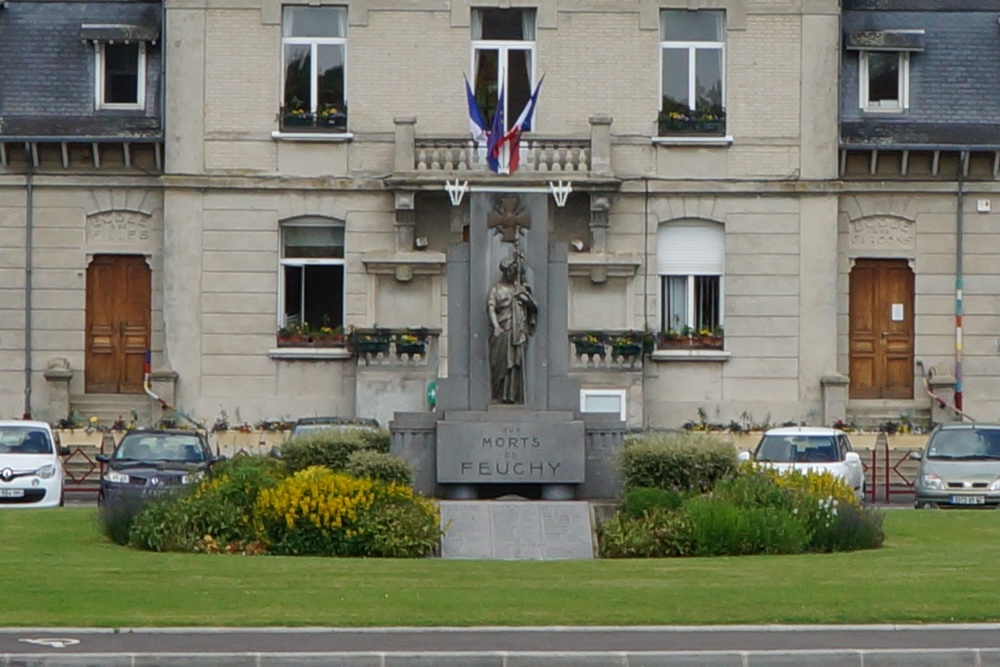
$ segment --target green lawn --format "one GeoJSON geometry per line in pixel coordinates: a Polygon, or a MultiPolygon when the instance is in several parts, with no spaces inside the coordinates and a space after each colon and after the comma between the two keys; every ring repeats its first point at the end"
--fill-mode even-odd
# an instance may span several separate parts
{"type": "Polygon", "coordinates": [[[1000,569],[995,565],[1000,537],[1000,512],[886,512],[887,543],[882,550],[829,555],[693,559],[526,562],[415,560],[361,560],[146,553],[108,544],[97,530],[94,509],[69,508],[49,511],[0,511],[0,626],[249,626],[612,625],[645,624],[969,622],[1000,621],[1000,569]]]}

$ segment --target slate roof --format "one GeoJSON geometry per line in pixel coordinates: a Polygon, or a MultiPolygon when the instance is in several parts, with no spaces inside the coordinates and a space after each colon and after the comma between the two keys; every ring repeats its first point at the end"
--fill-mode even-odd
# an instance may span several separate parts
{"type": "Polygon", "coordinates": [[[998,26],[999,0],[843,0],[842,24],[844,43],[841,56],[840,97],[840,145],[847,147],[944,148],[954,147],[985,148],[1000,147],[1000,30],[998,26]],[[909,109],[900,114],[864,113],[859,107],[859,36],[894,30],[924,30],[919,40],[908,38],[912,45],[901,50],[909,50],[910,76],[909,109]]]}
{"type": "Polygon", "coordinates": [[[162,138],[161,97],[161,51],[160,40],[162,6],[160,0],[12,0],[0,10],[0,140],[88,139],[150,141],[162,138]],[[92,39],[108,39],[126,34],[138,40],[156,39],[147,43],[145,105],[143,110],[95,110],[95,52],[92,39]]]}

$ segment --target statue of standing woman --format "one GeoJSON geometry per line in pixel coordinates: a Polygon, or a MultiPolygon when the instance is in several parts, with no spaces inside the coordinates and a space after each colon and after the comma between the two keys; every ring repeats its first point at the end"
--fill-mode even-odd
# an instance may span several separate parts
{"type": "Polygon", "coordinates": [[[489,357],[492,397],[493,401],[508,404],[525,404],[525,366],[527,341],[534,332],[536,326],[538,306],[525,279],[521,256],[516,252],[512,258],[505,259],[500,263],[501,279],[489,289],[487,305],[491,329],[489,345],[489,357]]]}

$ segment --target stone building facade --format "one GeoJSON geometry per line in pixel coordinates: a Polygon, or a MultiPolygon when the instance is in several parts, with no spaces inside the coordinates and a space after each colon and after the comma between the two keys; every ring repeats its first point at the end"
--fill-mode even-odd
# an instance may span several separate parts
{"type": "MultiPolygon", "coordinates": [[[[469,192],[562,192],[550,200],[549,238],[569,247],[568,322],[573,336],[603,335],[601,354],[572,354],[569,373],[581,383],[584,410],[620,412],[631,428],[669,428],[691,420],[828,423],[870,406],[917,413],[931,406],[913,370],[916,359],[944,370],[950,360],[949,291],[955,196],[953,153],[910,160],[909,179],[885,178],[890,162],[869,139],[870,113],[849,102],[851,61],[857,78],[857,33],[870,31],[862,0],[843,12],[834,0],[612,0],[566,1],[349,0],[283,4],[277,0],[89,3],[120,14],[94,22],[120,26],[115,34],[84,31],[77,4],[13,0],[0,10],[0,63],[37,8],[61,8],[83,81],[95,81],[99,45],[142,36],[145,101],[141,109],[105,110],[85,85],[76,111],[51,106],[44,136],[12,123],[35,93],[22,73],[52,69],[50,64],[0,65],[0,213],[3,328],[0,332],[0,415],[31,411],[52,421],[96,396],[130,396],[135,382],[109,388],[90,379],[99,280],[89,272],[108,255],[144,258],[150,284],[125,278],[127,288],[149,295],[150,391],[209,424],[222,411],[241,422],[324,414],[390,419],[394,410],[430,410],[433,382],[448,375],[447,249],[467,235],[469,192]],[[873,395],[856,377],[873,372],[852,355],[852,268],[888,258],[916,264],[914,341],[905,396],[873,395]],[[544,73],[534,125],[522,140],[520,169],[509,175],[493,174],[469,136],[463,74],[488,119],[504,89],[507,127],[544,73]],[[428,342],[423,354],[408,354],[394,337],[385,352],[359,355],[355,346],[319,334],[342,327],[418,335],[428,342]],[[644,329],[660,333],[653,351],[633,356],[615,354],[614,339],[644,329]],[[64,121],[71,114],[163,122],[98,130],[64,121]],[[306,327],[315,335],[309,344],[287,343],[277,333],[306,327]],[[932,161],[934,178],[914,179],[916,173],[932,161]],[[33,388],[29,407],[22,391],[28,377],[33,388]]],[[[967,373],[965,404],[988,408],[990,275],[982,265],[979,293],[968,305],[982,310],[981,365],[967,373]]],[[[112,346],[143,347],[120,317],[112,346]]],[[[986,169],[969,207],[996,176],[975,153],[971,170],[986,169]]],[[[985,214],[975,240],[976,254],[989,248],[985,214]]],[[[921,85],[914,55],[912,92],[921,85]]],[[[118,373],[130,378],[126,352],[118,373]]]]}

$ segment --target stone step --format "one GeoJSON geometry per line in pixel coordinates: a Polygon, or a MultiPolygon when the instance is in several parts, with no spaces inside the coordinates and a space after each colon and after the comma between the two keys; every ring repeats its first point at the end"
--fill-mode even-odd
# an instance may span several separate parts
{"type": "Polygon", "coordinates": [[[847,408],[848,422],[863,430],[869,431],[878,430],[881,425],[891,422],[901,426],[908,420],[911,425],[927,431],[932,425],[931,408],[924,400],[919,402],[903,400],[866,400],[864,401],[849,401],[847,408]]]}
{"type": "Polygon", "coordinates": [[[152,412],[151,400],[144,394],[88,394],[71,398],[71,412],[75,412],[82,424],[88,424],[92,417],[97,417],[97,425],[110,426],[120,419],[127,423],[134,421],[139,426],[151,425],[152,417],[152,412]]]}

